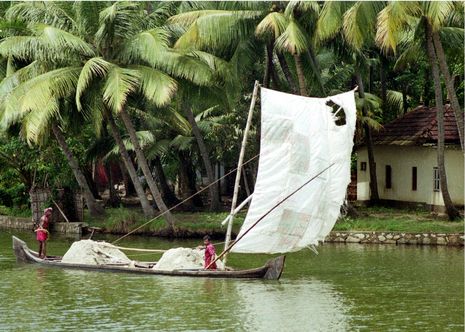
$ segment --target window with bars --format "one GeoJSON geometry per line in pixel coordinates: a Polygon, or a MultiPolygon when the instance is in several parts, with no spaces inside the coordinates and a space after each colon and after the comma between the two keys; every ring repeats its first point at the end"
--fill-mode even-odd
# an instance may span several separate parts
{"type": "Polygon", "coordinates": [[[412,191],[416,191],[417,189],[417,167],[412,167],[412,191]]]}
{"type": "Polygon", "coordinates": [[[385,188],[387,189],[391,189],[392,187],[392,169],[390,165],[386,165],[385,168],[385,188]]]}
{"type": "Polygon", "coordinates": [[[433,191],[438,192],[440,191],[440,181],[439,168],[437,167],[433,167],[433,191]]]}
{"type": "Polygon", "coordinates": [[[367,169],[367,163],[365,162],[361,162],[361,166],[360,167],[361,171],[366,171],[367,169]]]}

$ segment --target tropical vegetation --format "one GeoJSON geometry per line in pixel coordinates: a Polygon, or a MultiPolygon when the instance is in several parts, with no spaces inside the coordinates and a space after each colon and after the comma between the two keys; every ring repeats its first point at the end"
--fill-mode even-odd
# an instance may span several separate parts
{"type": "MultiPolygon", "coordinates": [[[[447,99],[456,115],[463,150],[464,51],[464,10],[462,2],[398,1],[295,1],[225,2],[181,1],[113,2],[109,1],[23,2],[10,1],[0,3],[0,205],[15,208],[27,208],[29,191],[35,187],[70,188],[81,192],[92,217],[104,216],[107,207],[136,202],[147,219],[162,212],[167,230],[175,233],[177,220],[169,209],[176,205],[177,209],[221,211],[227,202],[232,180],[228,177],[217,184],[220,175],[235,169],[254,81],[259,80],[263,86],[305,96],[325,96],[358,87],[358,129],[356,140],[367,144],[370,165],[374,165],[373,131],[420,104],[436,106],[439,132],[438,157],[442,193],[450,220],[459,216],[450,199],[444,157],[444,103],[447,99]],[[198,190],[208,187],[201,195],[193,196],[198,190]]],[[[259,153],[259,112],[254,115],[246,161],[259,153]]],[[[254,160],[245,166],[241,195],[246,196],[255,180],[257,164],[254,160]]],[[[373,205],[379,201],[375,167],[370,167],[370,191],[373,205]]]]}

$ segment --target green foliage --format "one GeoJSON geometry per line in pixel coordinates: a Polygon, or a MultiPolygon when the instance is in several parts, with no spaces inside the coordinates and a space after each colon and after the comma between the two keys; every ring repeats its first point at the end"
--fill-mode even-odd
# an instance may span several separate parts
{"type": "MultiPolygon", "coordinates": [[[[90,175],[93,162],[118,161],[118,149],[107,132],[103,111],[107,108],[116,114],[124,107],[130,115],[140,143],[149,162],[160,157],[166,177],[173,183],[179,179],[182,163],[179,153],[185,154],[196,170],[202,171],[203,167],[192,129],[184,114],[183,104],[191,109],[208,148],[211,163],[220,162],[228,169],[235,165],[249,105],[254,80],[262,81],[267,69],[271,88],[293,93],[293,85],[297,86],[297,72],[303,74],[305,88],[311,96],[324,96],[348,90],[354,86],[356,74],[360,74],[365,88],[365,99],[357,98],[357,108],[367,110],[366,116],[358,115],[358,127],[365,123],[376,129],[422,103],[430,103],[434,97],[429,70],[430,65],[425,54],[423,23],[426,18],[439,33],[451,73],[455,77],[458,99],[463,102],[464,79],[463,4],[456,2],[344,2],[340,1],[242,2],[108,2],[76,1],[72,2],[14,2],[3,4],[0,16],[0,205],[21,206],[27,203],[34,176],[36,184],[43,184],[46,176],[51,187],[76,186],[70,167],[50,133],[50,125],[55,122],[64,133],[67,144],[82,168],[90,175]],[[295,54],[301,59],[302,71],[296,69],[295,54]]],[[[255,114],[248,144],[246,160],[258,152],[259,116],[255,114]]],[[[120,209],[121,217],[134,226],[141,218],[120,209]]],[[[127,149],[131,151],[133,147],[121,123],[117,123],[127,149]]],[[[116,213],[110,216],[109,223],[121,221],[116,213]]]]}

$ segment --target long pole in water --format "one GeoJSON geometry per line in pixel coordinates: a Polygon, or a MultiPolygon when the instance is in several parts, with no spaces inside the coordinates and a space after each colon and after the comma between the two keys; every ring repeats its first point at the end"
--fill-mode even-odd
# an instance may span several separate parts
{"type": "MultiPolygon", "coordinates": [[[[256,79],[254,86],[251,103],[249,109],[247,120],[243,136],[236,175],[233,196],[231,206],[231,210],[226,233],[225,244],[226,249],[229,245],[231,238],[233,220],[234,216],[234,212],[236,208],[240,182],[243,163],[245,152],[245,148],[247,144],[247,138],[250,127],[252,120],[253,113],[258,93],[259,83],[256,79]]],[[[223,264],[226,265],[227,257],[228,256],[224,255],[223,264]]]]}
{"type": "Polygon", "coordinates": [[[247,234],[262,220],[276,208],[304,187],[324,172],[334,165],[334,163],[332,163],[324,169],[303,184],[287,196],[280,201],[269,210],[263,215],[251,226],[239,237],[230,245],[226,246],[226,244],[225,243],[225,248],[222,253],[205,268],[206,269],[207,269],[218,260],[220,259],[230,251],[234,246],[236,244],[247,234]]]}

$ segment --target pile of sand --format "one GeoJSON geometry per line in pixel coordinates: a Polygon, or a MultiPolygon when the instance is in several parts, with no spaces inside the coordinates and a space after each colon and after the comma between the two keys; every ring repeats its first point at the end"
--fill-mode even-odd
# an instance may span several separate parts
{"type": "Polygon", "coordinates": [[[105,242],[98,242],[90,240],[75,241],[70,248],[62,258],[62,263],[83,264],[95,265],[112,264],[128,264],[132,262],[124,253],[105,242]]]}
{"type": "MultiPolygon", "coordinates": [[[[202,269],[204,262],[204,250],[198,249],[184,248],[176,248],[166,251],[157,263],[153,268],[155,270],[161,270],[170,271],[178,269],[202,269]]],[[[223,268],[221,261],[217,261],[217,265],[218,269],[222,270],[223,268]]]]}

